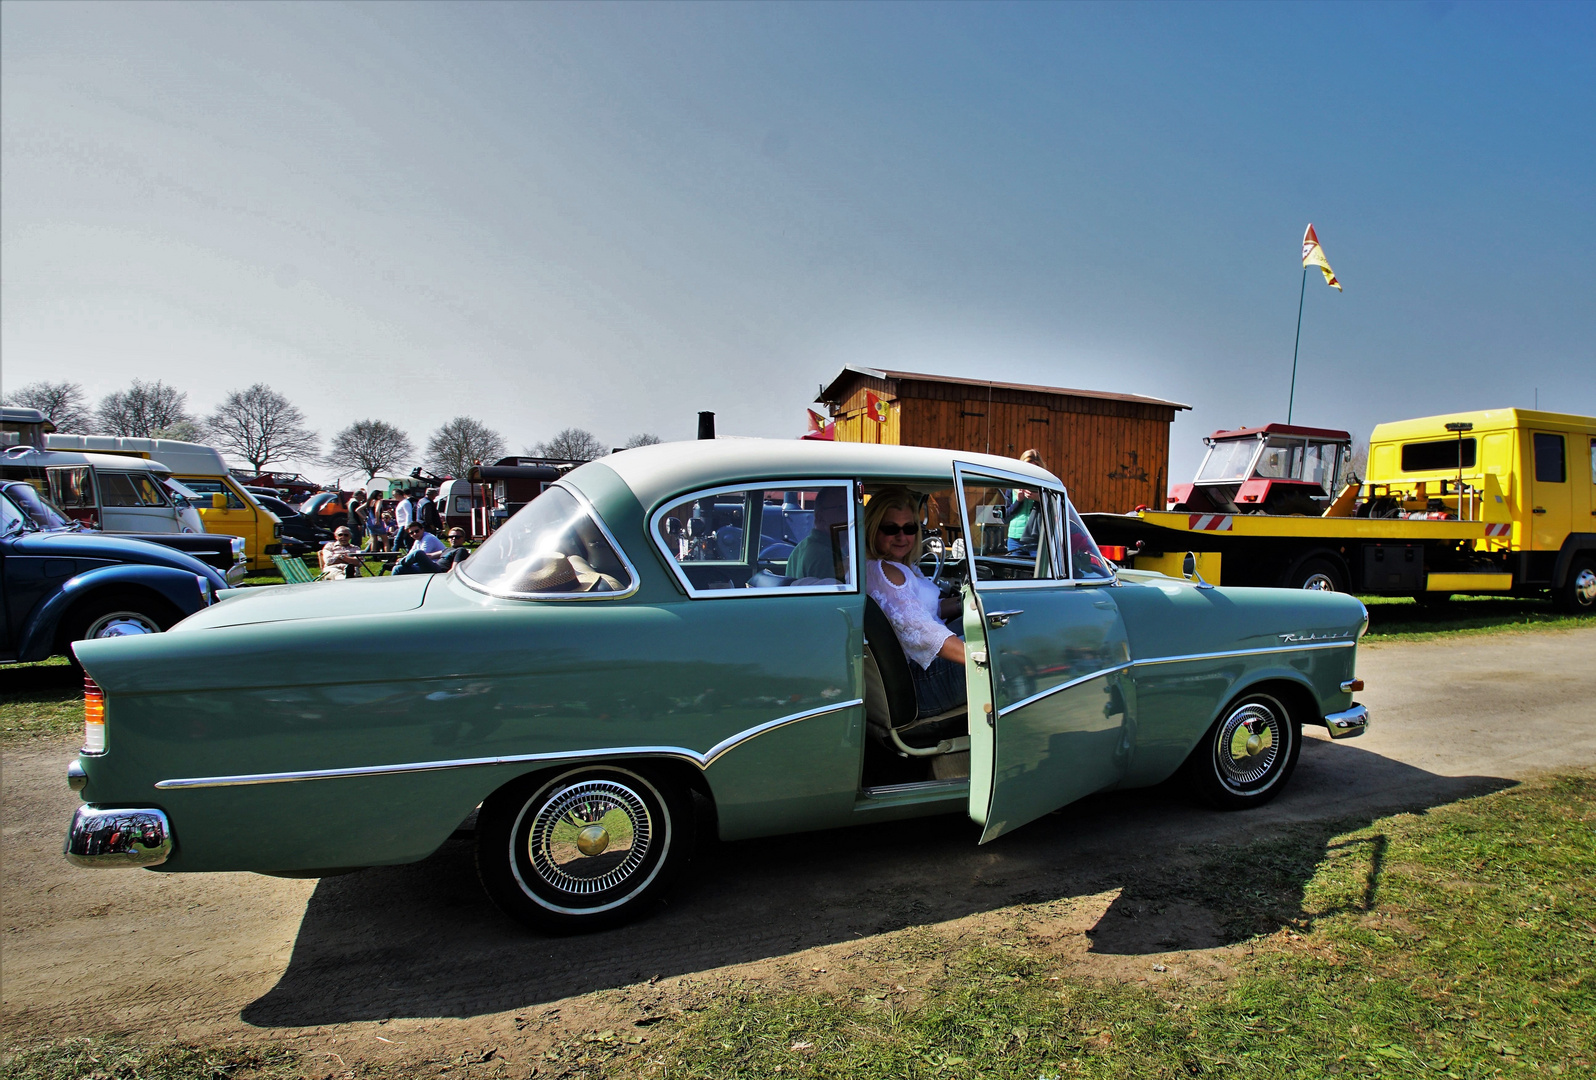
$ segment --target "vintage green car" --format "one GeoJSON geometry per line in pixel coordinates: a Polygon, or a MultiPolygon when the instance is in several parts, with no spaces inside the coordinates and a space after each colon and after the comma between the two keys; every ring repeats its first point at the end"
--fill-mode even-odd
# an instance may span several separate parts
{"type": "Polygon", "coordinates": [[[651,904],[685,863],[694,834],[734,839],[965,811],[988,841],[1092,792],[1158,784],[1182,770],[1196,791],[1223,806],[1248,807],[1274,797],[1295,768],[1303,724],[1324,724],[1335,737],[1361,733],[1368,714],[1353,702],[1355,650],[1368,614],[1354,597],[1288,590],[1234,589],[1115,568],[1101,556],[1054,475],[1009,459],[924,448],[723,439],[635,448],[577,468],[520,512],[452,573],[235,591],[161,635],[76,645],[90,678],[86,748],[68,771],[84,801],[70,825],[65,855],[78,865],[306,876],[424,859],[476,812],[477,861],[486,890],[509,915],[546,930],[612,925],[651,904]],[[962,601],[968,709],[917,723],[907,660],[881,610],[865,591],[863,520],[868,499],[887,488],[907,488],[923,507],[927,573],[962,601]],[[1042,515],[1034,558],[1003,555],[1003,507],[1016,488],[1033,491],[1042,515]],[[805,541],[830,551],[820,575],[792,576],[805,541]]]}

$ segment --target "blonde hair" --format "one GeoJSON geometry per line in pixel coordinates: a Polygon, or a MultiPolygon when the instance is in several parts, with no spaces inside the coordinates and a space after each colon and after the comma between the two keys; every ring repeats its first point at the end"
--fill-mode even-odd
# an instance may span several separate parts
{"type": "Polygon", "coordinates": [[[914,543],[906,560],[911,565],[918,562],[922,554],[923,542],[923,530],[919,528],[920,499],[906,487],[890,487],[875,493],[869,498],[864,515],[864,524],[867,558],[880,561],[886,557],[880,550],[876,542],[877,530],[890,510],[903,510],[909,512],[917,528],[914,543]]]}

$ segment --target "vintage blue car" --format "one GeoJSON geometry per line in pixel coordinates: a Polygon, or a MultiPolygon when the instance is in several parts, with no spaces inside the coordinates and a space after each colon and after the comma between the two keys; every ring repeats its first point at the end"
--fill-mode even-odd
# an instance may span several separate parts
{"type": "Polygon", "coordinates": [[[648,907],[683,865],[700,814],[721,838],[742,838],[954,812],[969,814],[988,841],[1093,792],[1158,784],[1179,772],[1208,801],[1243,808],[1274,798],[1293,773],[1304,724],[1325,725],[1334,737],[1361,733],[1368,714],[1353,701],[1355,654],[1368,614],[1354,597],[1283,590],[1225,589],[1149,573],[1119,572],[1101,556],[1054,475],[1007,458],[907,447],[726,439],[635,448],[570,471],[451,573],[235,591],[161,636],[79,643],[75,652],[92,678],[85,749],[69,772],[84,801],[69,827],[65,854],[81,866],[147,866],[163,871],[245,870],[296,876],[425,859],[477,809],[477,860],[486,890],[509,915],[548,931],[607,926],[648,907]],[[867,505],[887,490],[921,508],[926,572],[962,612],[967,706],[920,720],[905,651],[865,587],[867,505]],[[1017,490],[1030,491],[1040,517],[1035,557],[1005,555],[1002,511],[1017,490]],[[828,553],[816,564],[796,550],[809,543],[828,553]]]}
{"type": "Polygon", "coordinates": [[[227,584],[219,572],[194,557],[159,543],[80,530],[24,482],[0,482],[0,661],[32,661],[67,652],[73,641],[157,633],[209,605],[227,584]]]}

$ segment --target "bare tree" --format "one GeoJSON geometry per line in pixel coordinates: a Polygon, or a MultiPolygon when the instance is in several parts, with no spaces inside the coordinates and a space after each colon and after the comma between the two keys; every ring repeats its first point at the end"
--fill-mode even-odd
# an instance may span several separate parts
{"type": "Polygon", "coordinates": [[[528,455],[577,461],[589,461],[606,455],[607,451],[602,443],[591,433],[581,428],[569,427],[562,430],[545,442],[539,443],[527,448],[528,455]]]}
{"type": "Polygon", "coordinates": [[[481,422],[467,416],[457,416],[439,428],[428,441],[426,466],[440,475],[464,477],[474,462],[492,461],[504,456],[505,445],[501,436],[481,422]]]}
{"type": "Polygon", "coordinates": [[[1341,475],[1336,484],[1337,492],[1344,483],[1359,482],[1367,475],[1368,443],[1363,439],[1354,440],[1342,465],[1341,475]]]}
{"type": "Polygon", "coordinates": [[[97,410],[98,428],[104,435],[151,438],[156,431],[169,428],[178,423],[195,419],[186,410],[186,394],[158,380],[151,384],[135,379],[129,389],[111,393],[102,398],[97,410]]]}
{"type": "Polygon", "coordinates": [[[248,462],[257,473],[272,463],[291,459],[315,457],[319,446],[319,437],[305,426],[303,413],[283,396],[261,382],[242,390],[231,392],[206,420],[206,431],[213,444],[228,454],[248,462]]]}
{"type": "Polygon", "coordinates": [[[380,420],[370,419],[355,422],[340,431],[333,437],[330,449],[323,459],[324,463],[342,470],[364,472],[369,482],[376,474],[403,464],[413,456],[414,448],[407,434],[396,427],[380,420]]]}
{"type": "Polygon", "coordinates": [[[158,429],[151,433],[152,438],[198,443],[204,442],[206,437],[205,429],[200,422],[185,419],[176,422],[166,427],[158,429]]]}
{"type": "Polygon", "coordinates": [[[83,386],[74,382],[54,383],[42,380],[22,387],[6,397],[3,404],[15,407],[36,409],[60,432],[88,433],[92,422],[92,413],[88,407],[83,386]]]}
{"type": "Polygon", "coordinates": [[[660,444],[663,440],[656,435],[648,433],[641,433],[630,436],[622,448],[629,449],[643,446],[660,444]]]}

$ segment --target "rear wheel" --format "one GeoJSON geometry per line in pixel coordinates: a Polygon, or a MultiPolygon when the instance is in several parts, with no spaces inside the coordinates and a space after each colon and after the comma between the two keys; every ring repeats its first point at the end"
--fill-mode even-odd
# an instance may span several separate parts
{"type": "Polygon", "coordinates": [[[1345,577],[1340,567],[1328,558],[1316,557],[1307,559],[1300,563],[1289,572],[1286,579],[1286,587],[1314,591],[1324,591],[1345,592],[1347,587],[1345,577]]]}
{"type": "Polygon", "coordinates": [[[181,620],[182,614],[172,604],[155,594],[140,590],[120,589],[85,597],[63,620],[57,641],[58,650],[71,656],[74,667],[79,666],[70,651],[71,643],[83,640],[137,636],[162,632],[181,620]]]}
{"type": "Polygon", "coordinates": [[[615,926],[638,916],[656,903],[686,860],[691,844],[691,803],[685,791],[641,771],[609,766],[579,768],[524,778],[501,789],[484,802],[476,826],[476,860],[479,876],[491,899],[508,915],[534,929],[551,933],[583,932],[615,926]]]}
{"type": "Polygon", "coordinates": [[[1269,802],[1283,789],[1296,765],[1301,748],[1300,720],[1274,695],[1253,692],[1231,703],[1196,747],[1184,766],[1186,780],[1194,795],[1214,806],[1229,809],[1243,809],[1269,802]]]}
{"type": "Polygon", "coordinates": [[[1565,584],[1560,588],[1554,590],[1554,599],[1559,607],[1568,612],[1585,614],[1596,612],[1596,561],[1587,556],[1582,556],[1575,559],[1569,570],[1565,584]]]}

